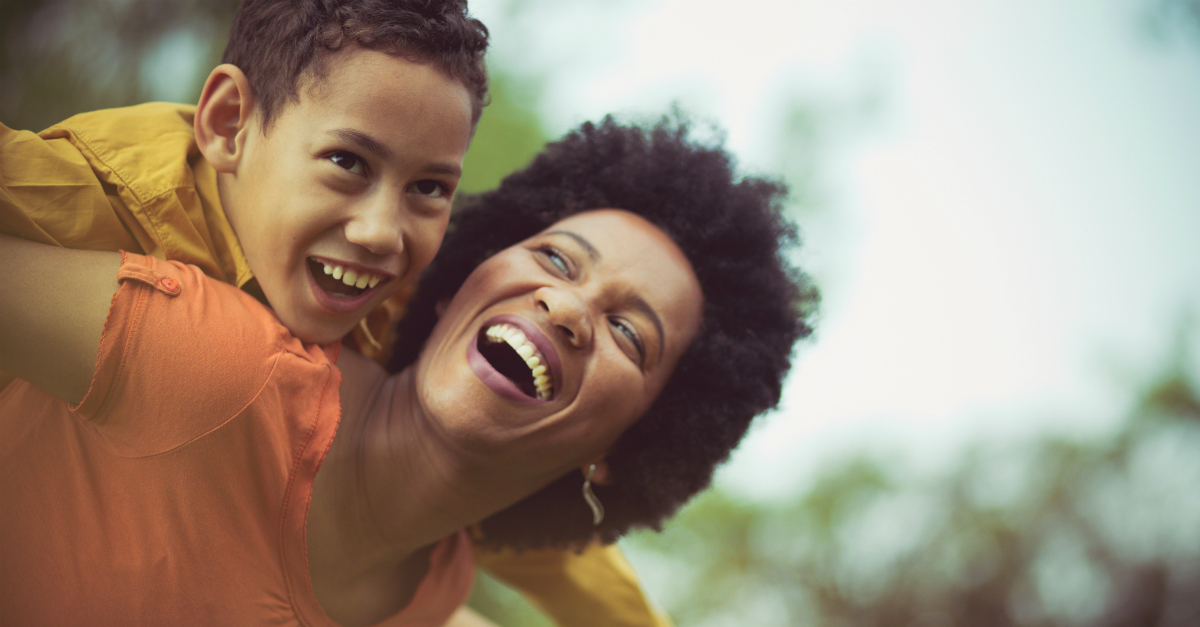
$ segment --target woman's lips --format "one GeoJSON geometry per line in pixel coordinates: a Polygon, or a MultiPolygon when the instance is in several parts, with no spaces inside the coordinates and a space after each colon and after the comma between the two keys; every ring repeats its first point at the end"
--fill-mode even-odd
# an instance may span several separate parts
{"type": "Polygon", "coordinates": [[[550,378],[551,390],[548,401],[554,399],[562,389],[561,363],[555,346],[532,321],[517,315],[505,314],[488,319],[477,332],[468,349],[468,361],[472,369],[483,382],[496,393],[516,401],[535,404],[547,401],[532,396],[496,368],[479,349],[479,342],[486,341],[485,337],[487,329],[500,325],[507,325],[517,329],[524,334],[526,340],[536,348],[550,378]]]}
{"type": "Polygon", "coordinates": [[[521,390],[516,383],[494,368],[478,349],[478,338],[477,336],[469,343],[467,358],[469,366],[479,379],[490,389],[499,396],[518,403],[534,405],[547,402],[530,396],[521,390]]]}

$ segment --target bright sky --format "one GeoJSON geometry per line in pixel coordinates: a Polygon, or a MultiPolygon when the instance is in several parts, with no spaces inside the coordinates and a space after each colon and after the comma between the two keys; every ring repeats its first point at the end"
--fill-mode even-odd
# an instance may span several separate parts
{"type": "MultiPolygon", "coordinates": [[[[495,59],[548,83],[543,111],[558,132],[611,111],[655,114],[674,102],[729,129],[729,145],[748,169],[760,172],[778,168],[780,128],[789,98],[816,104],[827,116],[829,132],[821,137],[821,213],[801,216],[808,246],[801,261],[820,279],[827,298],[817,338],[802,350],[786,390],[784,408],[763,422],[722,473],[719,481],[751,495],[784,496],[805,485],[821,459],[865,447],[936,461],[974,438],[1019,436],[1040,428],[1094,432],[1119,418],[1138,382],[1153,380],[1189,314],[1200,317],[1200,184],[1200,40],[1150,41],[1140,26],[1148,0],[761,1],[751,13],[730,13],[730,3],[686,0],[566,3],[534,0],[518,19],[502,19],[498,1],[474,0],[472,10],[492,27],[495,59]],[[874,97],[883,98],[874,116],[857,113],[874,97]]],[[[1200,325],[1193,324],[1189,343],[1200,357],[1200,325]]]]}

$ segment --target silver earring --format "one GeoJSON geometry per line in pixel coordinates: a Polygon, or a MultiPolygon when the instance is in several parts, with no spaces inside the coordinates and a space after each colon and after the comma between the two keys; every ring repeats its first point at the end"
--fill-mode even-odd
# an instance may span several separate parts
{"type": "Polygon", "coordinates": [[[604,508],[593,492],[591,486],[591,480],[596,468],[596,464],[591,464],[588,468],[582,488],[582,493],[585,500],[591,509],[593,514],[593,525],[599,525],[602,521],[604,517],[604,508]]]}

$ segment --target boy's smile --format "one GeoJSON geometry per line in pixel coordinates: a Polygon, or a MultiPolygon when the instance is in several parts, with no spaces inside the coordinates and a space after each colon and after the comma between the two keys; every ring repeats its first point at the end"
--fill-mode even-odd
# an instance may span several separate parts
{"type": "Polygon", "coordinates": [[[471,100],[466,87],[431,64],[417,63],[381,52],[354,47],[328,57],[323,74],[301,78],[297,99],[282,106],[264,133],[256,113],[237,135],[244,148],[235,172],[221,174],[221,199],[249,264],[267,300],[285,326],[304,341],[328,344],[341,338],[369,312],[427,266],[441,244],[471,131],[471,100]]]}
{"type": "Polygon", "coordinates": [[[311,283],[310,288],[319,304],[332,311],[352,314],[372,299],[377,292],[376,287],[380,287],[384,291],[388,291],[395,279],[393,275],[356,265],[342,263],[315,256],[311,256],[307,259],[311,283]]]}

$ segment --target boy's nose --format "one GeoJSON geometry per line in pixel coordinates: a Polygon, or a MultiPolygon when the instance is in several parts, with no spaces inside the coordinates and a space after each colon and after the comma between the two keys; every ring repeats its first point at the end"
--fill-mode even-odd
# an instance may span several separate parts
{"type": "Polygon", "coordinates": [[[377,200],[361,207],[346,224],[344,230],[345,236],[349,242],[363,247],[376,255],[391,255],[403,253],[404,249],[405,222],[403,218],[406,211],[399,200],[377,200]]]}
{"type": "Polygon", "coordinates": [[[580,295],[570,290],[550,287],[542,287],[535,292],[534,296],[537,306],[546,312],[548,319],[569,343],[576,348],[581,348],[590,344],[592,340],[593,328],[586,305],[580,295]]]}

